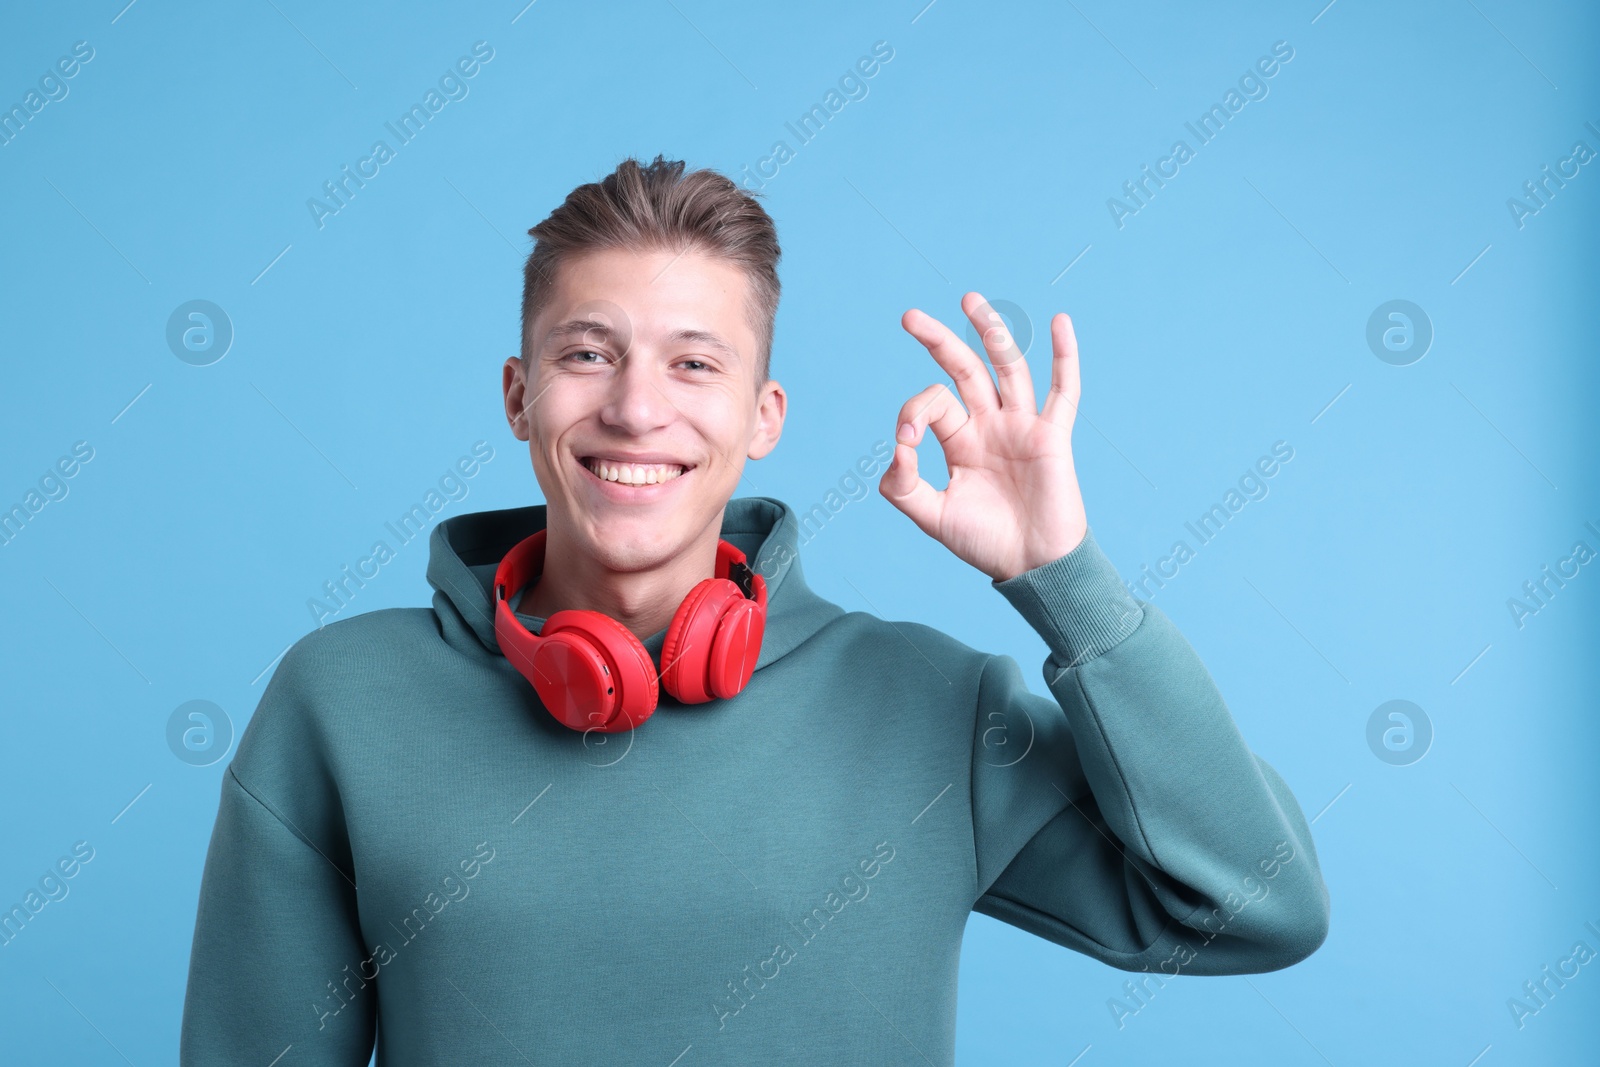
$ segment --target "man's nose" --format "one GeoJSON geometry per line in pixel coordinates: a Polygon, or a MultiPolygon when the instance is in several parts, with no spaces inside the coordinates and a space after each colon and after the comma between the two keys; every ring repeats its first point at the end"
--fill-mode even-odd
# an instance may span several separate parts
{"type": "Polygon", "coordinates": [[[677,413],[664,391],[652,364],[635,350],[624,357],[612,377],[606,399],[600,414],[602,421],[634,436],[641,436],[670,423],[677,413]]]}

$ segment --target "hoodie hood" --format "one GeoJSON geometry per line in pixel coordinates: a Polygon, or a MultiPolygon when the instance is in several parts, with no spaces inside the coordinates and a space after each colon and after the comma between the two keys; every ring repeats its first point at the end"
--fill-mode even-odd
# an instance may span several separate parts
{"type": "MultiPolygon", "coordinates": [[[[436,523],[430,536],[427,578],[434,590],[433,607],[447,642],[474,641],[493,654],[501,655],[494,627],[493,577],[501,560],[519,541],[546,527],[547,505],[541,505],[467,513],[436,523]]],[[[768,596],[766,625],[756,671],[785,655],[844,612],[842,608],[811,592],[803,576],[798,547],[799,525],[794,511],[774,497],[736,497],[726,504],[720,536],[744,552],[752,567],[765,577],[768,596]]],[[[658,664],[666,631],[664,627],[641,642],[658,664]]],[[[544,619],[520,613],[517,617],[537,633],[544,619]]]]}

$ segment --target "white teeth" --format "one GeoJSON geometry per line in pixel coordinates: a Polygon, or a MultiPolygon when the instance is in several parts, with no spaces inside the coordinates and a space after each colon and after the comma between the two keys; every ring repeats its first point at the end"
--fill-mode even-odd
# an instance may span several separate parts
{"type": "Polygon", "coordinates": [[[615,464],[586,458],[584,465],[602,479],[633,485],[644,485],[664,483],[682,475],[687,468],[673,464],[615,464]]]}

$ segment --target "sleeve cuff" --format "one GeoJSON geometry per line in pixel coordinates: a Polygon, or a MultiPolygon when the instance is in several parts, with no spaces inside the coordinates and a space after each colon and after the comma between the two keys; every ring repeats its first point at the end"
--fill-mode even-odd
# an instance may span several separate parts
{"type": "Polygon", "coordinates": [[[1068,669],[1103,653],[1127,638],[1144,618],[1141,604],[1127,592],[1115,567],[1097,544],[1091,528],[1080,544],[1065,555],[1006,580],[990,582],[1043,638],[1061,669],[1068,669]]]}

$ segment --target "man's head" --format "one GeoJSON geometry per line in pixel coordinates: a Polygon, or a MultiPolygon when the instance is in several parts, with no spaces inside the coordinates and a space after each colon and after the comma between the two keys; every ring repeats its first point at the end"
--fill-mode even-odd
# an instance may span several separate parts
{"type": "Polygon", "coordinates": [[[787,396],[767,375],[779,289],[776,267],[780,252],[773,221],[754,200],[725,177],[707,169],[684,175],[684,163],[658,159],[647,167],[630,158],[602,181],[578,187],[551,216],[528,231],[537,241],[524,270],[521,355],[507,359],[502,375],[507,417],[517,438],[528,441],[534,470],[545,496],[551,535],[614,571],[637,571],[666,563],[718,534],[723,509],[739,484],[745,460],[768,455],[781,434],[787,396]],[[628,471],[629,461],[663,461],[665,468],[628,471]],[[654,484],[633,488],[626,483],[635,472],[654,484]]]}

